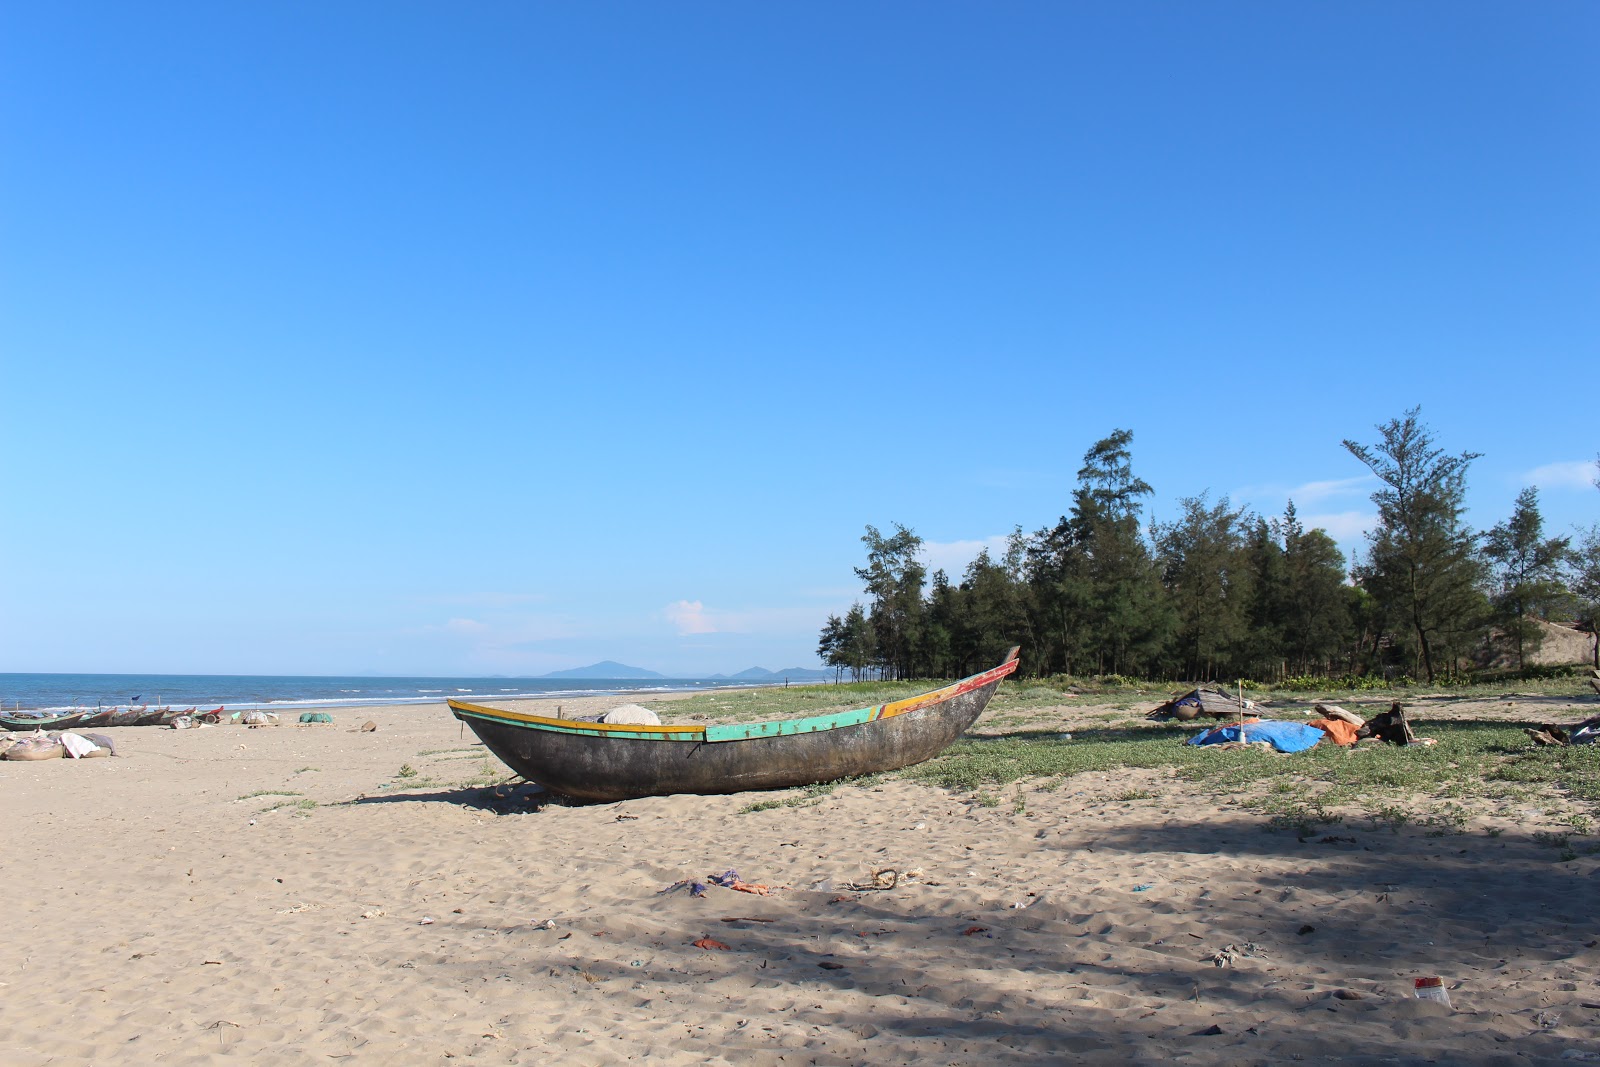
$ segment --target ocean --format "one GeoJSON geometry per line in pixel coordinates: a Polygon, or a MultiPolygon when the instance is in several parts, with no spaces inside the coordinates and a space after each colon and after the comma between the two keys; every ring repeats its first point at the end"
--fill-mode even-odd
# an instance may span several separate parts
{"type": "Polygon", "coordinates": [[[700,679],[565,679],[370,677],[0,673],[0,707],[7,709],[55,709],[144,704],[210,708],[249,709],[271,704],[316,707],[441,703],[447,698],[481,701],[527,697],[549,697],[707,690],[764,684],[700,679]]]}

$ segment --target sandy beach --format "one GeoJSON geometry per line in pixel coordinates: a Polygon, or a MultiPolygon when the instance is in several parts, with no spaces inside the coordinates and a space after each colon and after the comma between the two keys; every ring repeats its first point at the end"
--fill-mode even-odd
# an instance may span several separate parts
{"type": "MultiPolygon", "coordinates": [[[[1004,805],[905,780],[843,786],[810,805],[741,813],[756,796],[674,797],[582,806],[543,803],[526,789],[491,787],[509,776],[441,706],[340,711],[335,727],[116,731],[118,759],[0,764],[0,802],[8,818],[2,868],[9,904],[0,955],[0,1064],[396,1063],[930,1064],[1087,1062],[1513,1064],[1600,1061],[1600,855],[1559,862],[1536,839],[1542,815],[1474,813],[1462,833],[1346,825],[1312,839],[1266,829],[1263,815],[1218,800],[1165,770],[1079,775],[1052,789],[1008,788],[1004,805]],[[712,886],[702,898],[669,886],[727,871],[775,888],[766,897],[712,886]],[[1454,1008],[1413,998],[1413,977],[1440,974],[1454,1008]]],[[[1057,708],[1043,716],[1068,731],[1106,708],[1057,708]]],[[[1572,711],[1499,703],[1497,714],[1536,718],[1572,711]]],[[[622,703],[618,698],[565,699],[569,716],[622,703]]]]}

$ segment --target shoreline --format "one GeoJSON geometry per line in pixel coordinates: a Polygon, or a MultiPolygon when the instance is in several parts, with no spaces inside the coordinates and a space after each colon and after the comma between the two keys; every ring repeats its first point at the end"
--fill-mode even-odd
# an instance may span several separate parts
{"type": "MultiPolygon", "coordinates": [[[[512,686],[492,691],[472,688],[418,691],[416,696],[379,695],[342,697],[269,698],[258,700],[165,701],[136,707],[210,710],[219,706],[228,712],[290,708],[301,710],[375,707],[414,707],[444,704],[446,698],[478,703],[514,700],[573,699],[634,694],[654,696],[669,694],[732,691],[786,686],[783,681],[669,679],[665,684],[628,684],[650,680],[596,679],[595,683],[612,682],[616,685],[537,690],[512,686]]],[[[0,710],[4,715],[45,713],[64,714],[88,711],[108,711],[128,704],[59,704],[14,706],[8,702],[0,710]]],[[[789,686],[832,684],[824,680],[788,681],[789,686]]]]}

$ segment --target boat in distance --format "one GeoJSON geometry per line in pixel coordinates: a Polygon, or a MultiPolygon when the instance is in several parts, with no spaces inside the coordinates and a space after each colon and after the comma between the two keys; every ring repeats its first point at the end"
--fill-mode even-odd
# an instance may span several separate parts
{"type": "Polygon", "coordinates": [[[449,699],[448,706],[500,760],[523,777],[554,792],[583,799],[610,801],[671,794],[720,794],[794,787],[910,766],[932,758],[956,740],[982,713],[1002,680],[1016,671],[1018,648],[1012,648],[1001,665],[930,692],[872,707],[796,719],[749,723],[661,725],[608,724],[527,714],[449,699]]]}
{"type": "Polygon", "coordinates": [[[97,729],[121,726],[169,726],[173,720],[182,715],[213,716],[210,721],[217,721],[215,717],[224,710],[220,707],[213,712],[200,712],[194,707],[187,708],[136,706],[87,709],[72,709],[56,714],[48,712],[17,712],[9,714],[0,713],[0,730],[13,731],[54,731],[80,729],[97,729]]]}

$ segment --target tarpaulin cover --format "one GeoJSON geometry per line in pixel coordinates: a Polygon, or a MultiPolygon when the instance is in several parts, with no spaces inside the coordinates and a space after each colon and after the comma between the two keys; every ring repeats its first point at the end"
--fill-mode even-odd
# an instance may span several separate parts
{"type": "MultiPolygon", "coordinates": [[[[1297,722],[1263,720],[1245,725],[1243,741],[1252,742],[1269,742],[1277,751],[1289,753],[1304,751],[1316,745],[1325,735],[1322,730],[1297,722]]],[[[1233,724],[1217,727],[1189,739],[1187,745],[1212,745],[1241,740],[1239,724],[1233,724]]]]}

